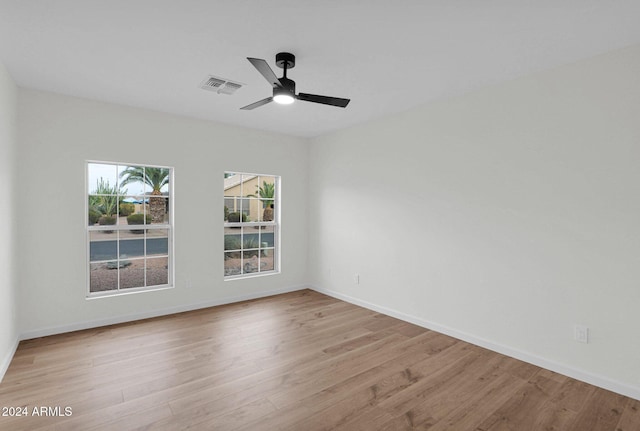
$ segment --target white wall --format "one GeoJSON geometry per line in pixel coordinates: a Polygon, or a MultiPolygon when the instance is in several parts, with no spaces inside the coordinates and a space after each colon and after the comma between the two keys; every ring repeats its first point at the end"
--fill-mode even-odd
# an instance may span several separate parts
{"type": "Polygon", "coordinates": [[[314,195],[310,209],[310,267],[313,286],[351,301],[382,310],[639,398],[640,386],[640,148],[640,45],[493,87],[316,139],[310,151],[310,189],[314,195]],[[590,344],[579,344],[572,339],[575,323],[586,325],[592,330],[590,344]],[[360,285],[354,283],[353,274],[360,273],[360,285]]]}
{"type": "Polygon", "coordinates": [[[301,287],[307,282],[307,167],[308,147],[299,139],[142,110],[22,89],[19,95],[19,194],[18,199],[19,235],[18,256],[20,279],[20,329],[24,338],[139,317],[262,295],[301,287]],[[176,288],[115,297],[86,300],[86,253],[84,188],[86,159],[173,166],[175,170],[175,258],[176,288]],[[282,274],[234,281],[223,281],[222,183],[224,170],[255,172],[282,175],[282,274]],[[193,288],[186,288],[186,279],[192,280],[193,288]]]}
{"type": "Polygon", "coordinates": [[[0,63],[0,381],[4,375],[17,345],[18,336],[16,307],[17,277],[16,272],[15,243],[16,220],[14,214],[14,204],[16,183],[15,178],[16,148],[17,144],[16,125],[17,99],[18,90],[4,66],[0,63]]]}

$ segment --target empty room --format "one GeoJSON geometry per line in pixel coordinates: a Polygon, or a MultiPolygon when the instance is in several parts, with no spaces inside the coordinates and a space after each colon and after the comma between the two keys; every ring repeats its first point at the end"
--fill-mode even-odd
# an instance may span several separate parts
{"type": "Polygon", "coordinates": [[[0,0],[0,430],[411,430],[496,431],[501,430],[640,431],[640,91],[640,3],[634,0],[452,1],[188,0],[184,1],[0,0]]]}

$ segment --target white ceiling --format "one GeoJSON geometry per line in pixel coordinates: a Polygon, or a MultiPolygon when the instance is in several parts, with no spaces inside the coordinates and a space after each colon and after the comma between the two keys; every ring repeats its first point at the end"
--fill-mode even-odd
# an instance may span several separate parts
{"type": "Polygon", "coordinates": [[[0,59],[19,86],[178,114],[304,137],[315,136],[477,88],[586,58],[611,50],[640,43],[640,0],[199,0],[0,0],[0,59]],[[249,112],[238,108],[271,95],[271,88],[245,57],[265,58],[279,77],[282,71],[274,66],[276,52],[289,51],[297,56],[297,65],[288,75],[297,82],[297,91],[352,99],[346,110],[300,101],[288,106],[270,104],[249,112]],[[221,95],[199,89],[198,85],[209,73],[247,84],[233,96],[221,95]]]}

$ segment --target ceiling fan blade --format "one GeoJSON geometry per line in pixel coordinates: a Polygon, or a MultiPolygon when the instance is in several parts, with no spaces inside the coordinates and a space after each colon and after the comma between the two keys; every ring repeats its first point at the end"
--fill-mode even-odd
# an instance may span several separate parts
{"type": "Polygon", "coordinates": [[[313,102],[318,103],[345,108],[351,100],[349,99],[339,98],[326,96],[303,93],[298,93],[297,99],[305,101],[313,102]]]}
{"type": "Polygon", "coordinates": [[[274,88],[279,88],[283,86],[280,81],[275,74],[266,61],[262,59],[252,58],[246,58],[251,62],[253,66],[257,69],[274,88]]]}
{"type": "Polygon", "coordinates": [[[273,97],[269,97],[253,103],[243,107],[239,109],[243,110],[251,110],[264,105],[271,102],[273,99],[273,97]]]}

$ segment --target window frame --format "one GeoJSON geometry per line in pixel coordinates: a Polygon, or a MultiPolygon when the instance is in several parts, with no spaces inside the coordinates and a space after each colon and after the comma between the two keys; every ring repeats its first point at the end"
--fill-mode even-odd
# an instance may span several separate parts
{"type": "MultiPolygon", "coordinates": [[[[95,160],[85,160],[85,167],[84,218],[86,242],[86,299],[109,297],[175,288],[174,244],[174,168],[170,166],[136,163],[95,160]],[[90,164],[113,165],[117,171],[118,167],[135,167],[169,169],[169,183],[167,199],[168,221],[164,223],[145,223],[142,238],[143,250],[142,258],[135,258],[131,260],[145,260],[144,280],[146,285],[147,276],[146,265],[148,259],[158,259],[167,257],[167,284],[135,287],[120,287],[120,278],[118,273],[116,289],[91,292],[91,265],[97,263],[118,262],[124,258],[120,253],[120,232],[131,231],[131,226],[117,223],[113,225],[89,225],[87,221],[90,207],[89,198],[97,195],[91,193],[90,176],[90,164]],[[116,243],[115,259],[91,261],[91,233],[102,231],[113,231],[116,235],[115,239],[116,243]],[[147,230],[167,230],[167,255],[154,257],[147,254],[147,230]]],[[[143,214],[148,218],[147,206],[143,205],[143,214]]],[[[116,196],[120,196],[120,188],[117,188],[116,196]]],[[[119,263],[116,271],[120,271],[119,263]]]]}
{"type": "MultiPolygon", "coordinates": [[[[281,243],[280,239],[281,233],[281,176],[273,174],[264,174],[235,171],[224,171],[224,179],[228,174],[245,176],[258,177],[258,186],[262,186],[260,178],[267,177],[274,179],[274,195],[272,202],[274,206],[273,221],[242,221],[242,215],[239,222],[229,222],[223,219],[223,245],[222,249],[223,281],[228,281],[281,274],[281,243]],[[273,228],[273,247],[262,248],[262,241],[258,240],[258,248],[244,248],[244,242],[245,229],[253,228],[257,229],[260,238],[262,234],[263,227],[273,228]],[[241,273],[227,275],[225,264],[227,253],[239,252],[241,273]],[[226,249],[227,228],[240,228],[240,249],[226,249]],[[258,253],[258,272],[244,272],[245,268],[244,255],[246,251],[258,253]],[[266,250],[273,250],[273,269],[262,271],[261,266],[262,252],[266,250]]],[[[247,199],[247,194],[251,194],[256,190],[244,191],[246,181],[240,180],[241,195],[227,196],[223,185],[223,202],[226,207],[226,200],[233,198],[235,202],[247,199]]],[[[244,202],[239,205],[241,214],[244,209],[244,202]]],[[[259,197],[254,197],[259,203],[265,200],[259,197]]]]}

